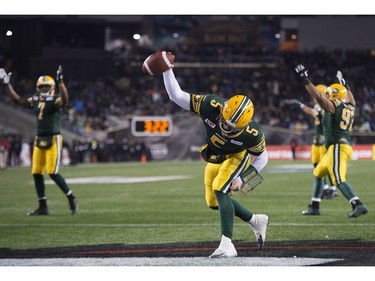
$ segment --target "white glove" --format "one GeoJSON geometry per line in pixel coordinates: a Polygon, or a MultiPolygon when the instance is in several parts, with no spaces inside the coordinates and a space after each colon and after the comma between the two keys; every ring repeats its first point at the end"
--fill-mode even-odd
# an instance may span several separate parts
{"type": "Polygon", "coordinates": [[[338,80],[341,85],[345,86],[346,82],[344,78],[343,77],[342,72],[338,70],[336,76],[338,80]]]}
{"type": "Polygon", "coordinates": [[[59,65],[56,76],[56,82],[58,83],[63,81],[63,69],[61,65],[59,65]]]}
{"type": "Polygon", "coordinates": [[[2,68],[0,68],[0,80],[3,85],[9,84],[10,80],[10,77],[12,73],[7,74],[5,70],[2,68]]]}

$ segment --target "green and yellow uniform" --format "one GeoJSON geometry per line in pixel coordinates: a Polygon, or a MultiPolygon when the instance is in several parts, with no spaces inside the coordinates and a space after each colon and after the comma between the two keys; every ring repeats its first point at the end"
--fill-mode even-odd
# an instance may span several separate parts
{"type": "Polygon", "coordinates": [[[322,121],[323,121],[325,144],[327,152],[314,170],[314,176],[321,178],[325,176],[328,172],[334,185],[338,185],[341,183],[346,181],[347,165],[347,161],[351,159],[352,153],[351,138],[350,133],[354,119],[355,107],[349,103],[344,102],[339,99],[334,99],[333,102],[335,107],[335,111],[333,114],[324,112],[322,121]]]}
{"type": "Polygon", "coordinates": [[[32,164],[32,174],[43,174],[46,172],[49,174],[57,174],[60,164],[63,139],[60,133],[60,121],[62,112],[61,105],[61,97],[58,95],[52,95],[45,97],[35,95],[28,99],[30,105],[34,112],[36,119],[36,134],[34,144],[34,148],[32,164]]]}
{"type": "MultiPolygon", "coordinates": [[[[244,175],[250,170],[255,168],[251,166],[251,155],[260,155],[265,149],[265,138],[262,129],[256,122],[252,120],[245,129],[233,135],[224,135],[221,130],[219,124],[220,113],[225,101],[223,98],[212,94],[208,95],[192,95],[191,96],[191,102],[190,107],[192,111],[200,116],[204,125],[206,143],[201,150],[202,156],[207,162],[204,181],[205,185],[205,197],[207,205],[211,208],[216,209],[221,205],[224,210],[226,200],[230,200],[229,206],[233,204],[233,213],[245,221],[249,221],[254,213],[247,210],[234,200],[229,198],[227,194],[230,192],[230,185],[233,179],[244,175]]],[[[230,213],[226,212],[221,218],[222,222],[222,233],[228,237],[232,237],[233,218],[230,213]]]]}
{"type": "MultiPolygon", "coordinates": [[[[5,90],[14,103],[25,108],[33,109],[36,119],[36,131],[33,149],[32,162],[32,173],[39,203],[39,207],[34,211],[28,212],[29,216],[49,215],[45,190],[44,173],[48,173],[50,177],[64,193],[68,200],[70,206],[71,214],[75,214],[78,209],[78,202],[64,179],[59,173],[59,168],[63,142],[60,133],[60,120],[62,112],[62,108],[68,102],[69,98],[68,92],[63,81],[63,72],[61,64],[56,72],[58,85],[61,95],[55,93],[56,83],[54,79],[48,75],[43,75],[39,77],[36,83],[36,94],[27,99],[21,98],[9,82],[5,83],[5,90]]],[[[0,69],[3,75],[5,70],[0,69]]]]}

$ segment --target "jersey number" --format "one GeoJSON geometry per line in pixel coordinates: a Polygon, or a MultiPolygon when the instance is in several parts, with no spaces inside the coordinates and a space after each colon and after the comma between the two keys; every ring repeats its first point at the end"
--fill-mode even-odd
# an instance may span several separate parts
{"type": "Polygon", "coordinates": [[[38,105],[39,110],[38,119],[38,120],[42,120],[43,118],[43,113],[45,106],[45,102],[40,102],[38,105]]]}
{"type": "Polygon", "coordinates": [[[259,131],[253,128],[251,128],[247,127],[246,131],[250,134],[255,135],[253,136],[258,136],[259,132],[259,131]]]}
{"type": "Polygon", "coordinates": [[[354,120],[352,117],[354,116],[354,112],[346,108],[344,108],[342,114],[342,120],[340,123],[340,127],[342,130],[346,130],[351,131],[353,122],[354,120]]]}

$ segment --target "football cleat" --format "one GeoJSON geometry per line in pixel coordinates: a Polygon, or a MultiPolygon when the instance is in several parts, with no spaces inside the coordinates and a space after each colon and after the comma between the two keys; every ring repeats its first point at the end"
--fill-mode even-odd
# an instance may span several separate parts
{"type": "Polygon", "coordinates": [[[322,197],[322,199],[328,199],[326,200],[332,199],[338,196],[338,194],[337,190],[329,189],[328,190],[324,190],[322,197]]]}
{"type": "Polygon", "coordinates": [[[266,233],[267,227],[269,223],[269,217],[263,214],[259,214],[255,215],[255,213],[249,223],[255,235],[257,241],[258,249],[261,250],[264,246],[266,238],[266,233]]]}
{"type": "Polygon", "coordinates": [[[28,216],[36,216],[49,215],[48,209],[46,208],[39,207],[39,208],[33,211],[27,213],[28,216]]]}
{"type": "Polygon", "coordinates": [[[69,204],[71,212],[72,215],[76,214],[78,210],[79,206],[78,205],[78,200],[74,197],[71,199],[69,199],[69,204]]]}
{"type": "Polygon", "coordinates": [[[320,215],[320,209],[318,208],[312,208],[310,204],[308,208],[308,209],[304,211],[302,211],[302,214],[307,216],[320,215]]]}
{"type": "Polygon", "coordinates": [[[230,245],[226,245],[224,248],[221,244],[209,257],[210,258],[226,258],[235,257],[237,256],[237,252],[233,244],[233,243],[228,244],[230,245]]]}
{"type": "Polygon", "coordinates": [[[349,218],[355,218],[365,214],[368,213],[368,209],[363,205],[359,205],[355,207],[351,213],[346,216],[349,218]]]}

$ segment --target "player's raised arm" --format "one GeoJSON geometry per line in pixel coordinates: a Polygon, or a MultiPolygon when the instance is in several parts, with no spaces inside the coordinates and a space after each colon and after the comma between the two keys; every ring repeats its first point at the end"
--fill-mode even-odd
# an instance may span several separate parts
{"type": "Polygon", "coordinates": [[[165,87],[170,98],[170,99],[182,108],[186,110],[190,110],[190,94],[182,90],[181,89],[175,76],[173,72],[172,68],[163,73],[163,78],[165,87]]]}
{"type": "Polygon", "coordinates": [[[353,95],[350,87],[348,83],[344,78],[341,71],[339,70],[338,69],[336,76],[338,79],[339,83],[347,89],[347,94],[346,98],[347,102],[351,103],[354,107],[356,104],[355,99],[353,95]]]}
{"type": "Polygon", "coordinates": [[[30,108],[30,104],[27,100],[20,97],[14,89],[10,83],[10,81],[11,73],[7,74],[5,70],[2,68],[0,68],[0,80],[3,85],[4,85],[5,89],[6,92],[14,103],[18,105],[26,108],[30,108]]]}
{"type": "Polygon", "coordinates": [[[297,76],[305,87],[308,92],[312,97],[312,98],[316,100],[323,109],[328,112],[333,113],[335,112],[335,108],[333,104],[326,96],[321,93],[309,79],[308,74],[308,70],[301,64],[300,64],[295,67],[295,70],[297,74],[297,76]]]}
{"type": "Polygon", "coordinates": [[[311,116],[315,117],[316,113],[316,111],[312,108],[306,105],[300,101],[296,99],[289,99],[291,100],[286,100],[285,103],[289,105],[296,105],[300,107],[305,113],[311,115],[311,116]]]}
{"type": "Polygon", "coordinates": [[[68,91],[63,80],[63,69],[61,65],[60,64],[56,73],[56,81],[59,87],[60,92],[61,96],[61,100],[62,102],[60,106],[62,107],[66,106],[69,102],[69,98],[68,91]]]}

